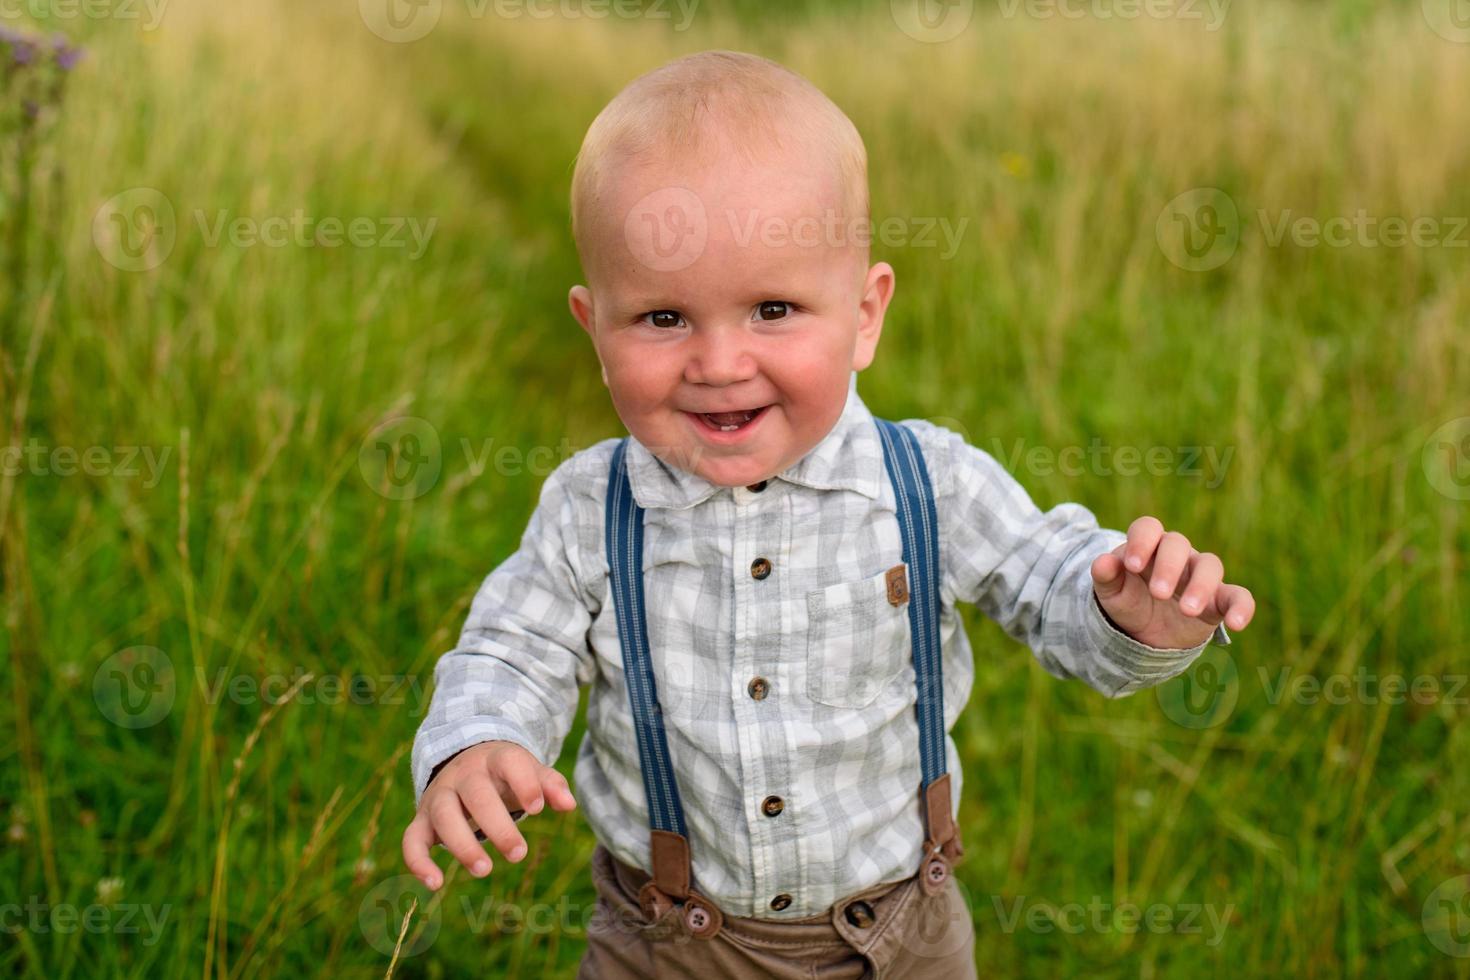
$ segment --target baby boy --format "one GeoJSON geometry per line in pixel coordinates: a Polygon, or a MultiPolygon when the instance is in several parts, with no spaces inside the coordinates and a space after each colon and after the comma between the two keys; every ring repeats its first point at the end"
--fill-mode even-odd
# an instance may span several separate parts
{"type": "Polygon", "coordinates": [[[896,278],[888,263],[868,264],[868,182],[863,140],[843,112],[804,78],[762,57],[709,51],[676,60],[629,83],[590,125],[572,175],[572,227],[587,283],[570,289],[570,311],[592,340],[614,408],[629,434],[579,451],[548,476],[519,547],[480,587],[457,647],[438,661],[433,701],[412,749],[418,811],[402,837],[406,865],[432,890],[444,881],[429,849],[440,843],[477,878],[493,867],[484,839],[511,863],[527,854],[519,816],[577,807],[567,782],[553,767],[587,685],[587,730],[573,772],[597,844],[592,868],[599,899],[582,976],[973,976],[971,917],[955,887],[961,769],[950,730],[970,697],[974,660],[955,605],[971,602],[1032,649],[1045,670],[1116,698],[1180,674],[1211,640],[1247,626],[1255,609],[1248,590],[1224,582],[1222,562],[1148,515],[1112,532],[1076,503],[1041,512],[997,461],[950,430],[925,421],[876,419],[856,393],[856,375],[873,362],[896,278]]]}

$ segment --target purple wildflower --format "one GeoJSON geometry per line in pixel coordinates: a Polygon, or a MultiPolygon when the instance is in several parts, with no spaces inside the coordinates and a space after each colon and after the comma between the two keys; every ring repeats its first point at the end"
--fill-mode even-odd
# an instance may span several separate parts
{"type": "Polygon", "coordinates": [[[13,61],[16,65],[27,66],[33,63],[35,56],[35,45],[29,40],[22,38],[10,41],[13,61]]]}
{"type": "Polygon", "coordinates": [[[80,60],[83,54],[83,48],[66,45],[62,45],[55,50],[55,58],[57,66],[63,71],[70,71],[80,60]]]}

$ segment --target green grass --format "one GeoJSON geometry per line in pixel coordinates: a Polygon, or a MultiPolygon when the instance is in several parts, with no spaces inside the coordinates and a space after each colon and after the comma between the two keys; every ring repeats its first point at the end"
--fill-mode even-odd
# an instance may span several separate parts
{"type": "MultiPolygon", "coordinates": [[[[1232,648],[1238,703],[1214,728],[1171,721],[1182,683],[1115,702],[1050,677],[992,624],[970,617],[979,675],[957,738],[966,766],[962,879],[973,901],[981,967],[993,976],[1470,975],[1470,961],[1436,949],[1421,913],[1439,883],[1470,872],[1470,689],[1420,705],[1271,699],[1278,673],[1452,678],[1466,674],[1468,506],[1434,490],[1420,462],[1429,433],[1470,411],[1470,248],[1270,246],[1257,215],[1470,215],[1470,49],[1429,31],[1419,4],[1233,7],[1219,32],[1188,22],[1008,18],[988,5],[954,42],[922,45],[896,29],[885,5],[704,8],[683,34],[660,22],[468,18],[452,3],[435,32],[411,45],[380,42],[345,5],[176,3],[153,32],[118,20],[53,21],[89,47],[43,155],[22,281],[0,280],[18,319],[2,338],[5,446],[149,448],[164,461],[159,482],[113,472],[0,475],[4,699],[0,703],[0,905],[107,906],[114,927],[63,932],[0,917],[0,970],[20,977],[382,975],[389,964],[358,914],[401,869],[397,838],[413,809],[406,757],[439,654],[451,647],[480,578],[515,548],[545,472],[473,471],[463,448],[581,447],[622,432],[564,296],[579,276],[565,205],[571,162],[587,122],[626,79],[681,52],[716,46],[757,50],[803,70],[851,114],[868,142],[875,217],[969,221],[958,251],[880,246],[900,283],[877,360],[860,381],[866,402],[886,418],[941,417],[997,456],[1014,446],[1206,447],[1234,453],[1217,488],[1196,476],[1016,470],[1040,503],[1079,499],[1113,527],[1150,512],[1219,553],[1261,608],[1232,648]],[[193,215],[285,216],[435,219],[429,249],[210,246],[193,215]],[[1240,248],[1219,268],[1191,273],[1170,263],[1154,234],[1164,204],[1192,187],[1222,188],[1241,214],[1240,248]],[[1229,914],[1219,944],[1204,933],[1005,930],[1006,913],[1095,899],[1229,914]],[[156,188],[175,208],[178,234],[166,261],[144,272],[109,265],[91,233],[99,206],[131,187],[156,188]],[[428,420],[442,444],[440,479],[412,501],[382,497],[360,471],[359,451],[377,423],[402,413],[428,420]],[[112,724],[93,695],[93,675],[116,652],[144,644],[166,654],[178,688],[170,711],[149,728],[112,724]],[[268,703],[250,689],[311,674],[408,685],[364,704],[268,703]],[[127,905],[168,916],[158,937],[116,926],[127,905]],[[219,678],[242,678],[246,696],[218,695],[219,678]]],[[[427,951],[399,961],[396,976],[573,976],[582,945],[578,928],[522,929],[484,903],[588,909],[591,837],[578,813],[528,823],[532,858],[481,881],[451,874],[427,951]]],[[[560,762],[568,775],[581,719],[560,762]]]]}

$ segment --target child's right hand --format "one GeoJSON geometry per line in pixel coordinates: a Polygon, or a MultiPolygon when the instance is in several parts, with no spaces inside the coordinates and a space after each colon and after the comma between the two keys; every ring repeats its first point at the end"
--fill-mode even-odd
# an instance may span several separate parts
{"type": "Polygon", "coordinates": [[[407,867],[432,891],[442,885],[442,876],[428,849],[440,842],[476,877],[485,877],[493,865],[466,817],[471,818],[489,841],[513,863],[523,859],[528,849],[509,812],[507,802],[531,815],[541,811],[544,797],[556,811],[570,811],[577,806],[565,778],[554,769],[543,765],[526,749],[510,741],[487,741],[461,751],[437,772],[420,798],[417,814],[405,830],[401,845],[407,867]]]}

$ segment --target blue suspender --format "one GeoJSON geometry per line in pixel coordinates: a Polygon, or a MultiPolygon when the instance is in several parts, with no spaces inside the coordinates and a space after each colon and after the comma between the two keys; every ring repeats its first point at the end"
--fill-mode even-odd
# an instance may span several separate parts
{"type": "Polygon", "coordinates": [[[942,668],[939,626],[938,557],[938,523],[932,488],[917,437],[906,428],[888,420],[875,419],[883,446],[886,467],[897,498],[897,514],[902,537],[902,556],[909,569],[909,615],[918,692],[917,706],[923,788],[927,788],[946,772],[942,693],[942,668]]]}
{"type": "MultiPolygon", "coordinates": [[[[902,543],[902,557],[908,568],[909,612],[918,695],[917,706],[922,777],[920,801],[928,836],[926,852],[953,838],[946,769],[939,618],[938,525],[932,488],[917,437],[904,426],[875,418],[888,473],[895,492],[902,543]]],[[[655,864],[663,850],[659,833],[679,836],[687,850],[687,831],[673,770],[649,652],[642,571],[643,509],[635,502],[627,474],[624,438],[613,453],[606,507],[606,544],[617,624],[655,847],[655,864]]],[[[946,854],[963,854],[956,839],[946,854]]]]}
{"type": "Polygon", "coordinates": [[[687,837],[683,812],[673,773],[662,712],[659,705],[647,637],[642,568],[643,510],[635,501],[627,475],[625,458],[626,438],[618,444],[611,462],[611,478],[606,503],[606,542],[616,614],[627,686],[632,709],[651,826],[657,830],[669,831],[687,837]]]}

